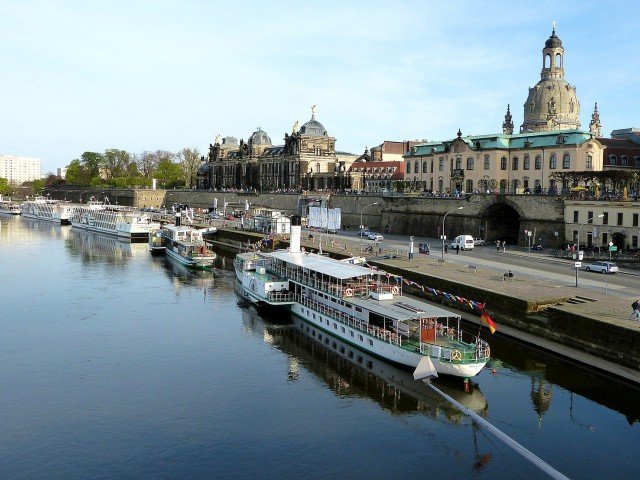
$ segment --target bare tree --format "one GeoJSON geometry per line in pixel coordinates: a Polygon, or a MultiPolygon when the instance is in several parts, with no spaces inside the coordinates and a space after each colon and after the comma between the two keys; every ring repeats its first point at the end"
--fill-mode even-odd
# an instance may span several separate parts
{"type": "Polygon", "coordinates": [[[196,176],[198,168],[201,162],[201,154],[197,148],[183,148],[177,155],[178,163],[182,166],[183,177],[185,184],[188,188],[193,188],[196,183],[196,176]]]}

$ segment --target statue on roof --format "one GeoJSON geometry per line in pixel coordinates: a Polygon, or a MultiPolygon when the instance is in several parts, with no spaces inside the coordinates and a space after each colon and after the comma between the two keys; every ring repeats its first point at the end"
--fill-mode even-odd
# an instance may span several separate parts
{"type": "Polygon", "coordinates": [[[312,118],[315,118],[316,110],[316,105],[312,105],[314,106],[311,106],[312,118]]]}
{"type": "Polygon", "coordinates": [[[220,134],[217,134],[215,138],[214,144],[219,145],[220,143],[221,138],[220,134]]]}
{"type": "Polygon", "coordinates": [[[299,121],[298,123],[297,119],[293,125],[292,130],[292,134],[297,134],[299,129],[299,121]]]}

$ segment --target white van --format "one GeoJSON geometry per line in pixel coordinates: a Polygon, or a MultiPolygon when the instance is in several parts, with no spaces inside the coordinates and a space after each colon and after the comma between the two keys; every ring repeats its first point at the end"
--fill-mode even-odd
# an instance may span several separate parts
{"type": "Polygon", "coordinates": [[[474,249],[475,246],[473,237],[470,235],[458,235],[452,242],[450,246],[451,249],[456,249],[457,246],[462,250],[469,250],[474,249]]]}

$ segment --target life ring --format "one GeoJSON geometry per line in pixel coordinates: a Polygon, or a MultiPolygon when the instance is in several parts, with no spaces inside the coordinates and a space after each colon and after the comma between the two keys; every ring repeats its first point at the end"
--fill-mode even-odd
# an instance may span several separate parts
{"type": "Polygon", "coordinates": [[[462,353],[458,350],[455,349],[451,350],[451,360],[455,361],[459,361],[462,360],[462,353]]]}
{"type": "Polygon", "coordinates": [[[346,297],[352,297],[353,295],[353,290],[350,288],[346,288],[348,289],[345,289],[344,293],[346,297]]]}
{"type": "Polygon", "coordinates": [[[391,293],[395,295],[398,295],[400,291],[398,286],[393,286],[391,289],[391,293]]]}
{"type": "Polygon", "coordinates": [[[488,345],[486,348],[486,358],[490,358],[490,348],[488,345]]]}

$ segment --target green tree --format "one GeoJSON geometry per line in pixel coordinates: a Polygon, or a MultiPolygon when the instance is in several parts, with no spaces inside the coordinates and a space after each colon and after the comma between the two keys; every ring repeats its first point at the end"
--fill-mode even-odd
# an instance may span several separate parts
{"type": "Polygon", "coordinates": [[[11,195],[12,191],[7,179],[5,178],[0,178],[0,194],[5,195],[11,195]]]}
{"type": "Polygon", "coordinates": [[[67,167],[66,180],[68,184],[76,186],[89,186],[90,176],[87,169],[83,165],[79,159],[74,159],[67,167]]]}
{"type": "Polygon", "coordinates": [[[181,166],[166,158],[159,161],[156,171],[155,177],[159,179],[159,183],[162,188],[171,188],[182,184],[182,170],[181,166]]]}
{"type": "Polygon", "coordinates": [[[87,173],[87,180],[91,178],[100,176],[102,170],[104,166],[105,162],[104,156],[102,154],[94,152],[84,152],[81,156],[81,164],[85,169],[87,173]]]}

